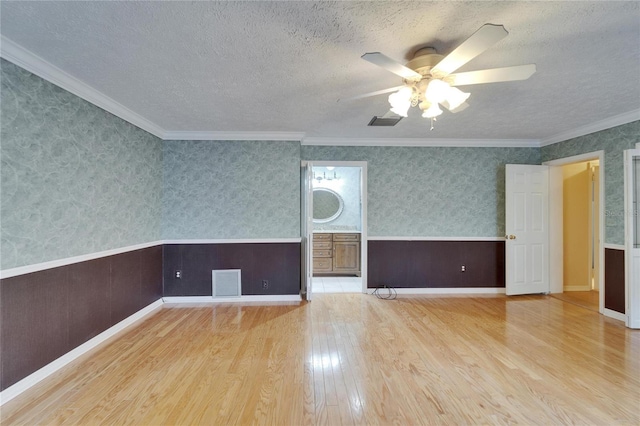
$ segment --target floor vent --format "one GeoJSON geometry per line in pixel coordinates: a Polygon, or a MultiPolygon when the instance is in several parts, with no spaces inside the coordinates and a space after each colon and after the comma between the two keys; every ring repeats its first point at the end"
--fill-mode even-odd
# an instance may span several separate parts
{"type": "Polygon", "coordinates": [[[212,294],[214,298],[221,297],[241,297],[241,269],[230,269],[228,270],[212,270],[212,294]]]}

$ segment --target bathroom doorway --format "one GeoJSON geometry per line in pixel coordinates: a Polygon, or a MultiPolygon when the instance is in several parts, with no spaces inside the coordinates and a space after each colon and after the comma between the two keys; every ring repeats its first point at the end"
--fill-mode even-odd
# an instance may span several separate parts
{"type": "Polygon", "coordinates": [[[306,272],[303,285],[307,300],[311,300],[314,293],[343,293],[366,292],[367,241],[366,232],[366,162],[341,162],[315,161],[302,163],[305,176],[302,187],[303,211],[303,243],[304,263],[303,268],[306,272]]]}

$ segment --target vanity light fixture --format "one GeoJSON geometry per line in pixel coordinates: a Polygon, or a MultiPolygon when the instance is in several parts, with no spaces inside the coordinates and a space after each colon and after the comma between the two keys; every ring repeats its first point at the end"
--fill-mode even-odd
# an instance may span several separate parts
{"type": "Polygon", "coordinates": [[[326,180],[330,181],[334,180],[338,180],[340,179],[335,171],[333,171],[333,176],[330,172],[327,176],[327,172],[322,172],[322,174],[316,174],[316,172],[313,172],[313,179],[318,181],[319,182],[323,181],[321,180],[326,180]]]}

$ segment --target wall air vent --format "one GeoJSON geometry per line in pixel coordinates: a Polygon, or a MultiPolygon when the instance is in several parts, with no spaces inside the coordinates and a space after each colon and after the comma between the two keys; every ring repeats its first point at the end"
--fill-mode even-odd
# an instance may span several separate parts
{"type": "Polygon", "coordinates": [[[394,126],[404,117],[398,116],[388,117],[382,116],[374,116],[370,121],[367,126],[394,126]]]}
{"type": "Polygon", "coordinates": [[[214,298],[221,297],[241,297],[241,269],[230,269],[228,270],[212,270],[212,295],[214,298]]]}

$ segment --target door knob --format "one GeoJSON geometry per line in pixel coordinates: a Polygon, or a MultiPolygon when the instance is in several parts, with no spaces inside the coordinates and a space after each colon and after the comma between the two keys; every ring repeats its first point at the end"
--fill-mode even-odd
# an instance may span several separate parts
{"type": "Polygon", "coordinates": [[[507,236],[506,234],[505,239],[509,239],[512,240],[516,239],[516,236],[511,234],[508,235],[507,236]]]}

